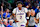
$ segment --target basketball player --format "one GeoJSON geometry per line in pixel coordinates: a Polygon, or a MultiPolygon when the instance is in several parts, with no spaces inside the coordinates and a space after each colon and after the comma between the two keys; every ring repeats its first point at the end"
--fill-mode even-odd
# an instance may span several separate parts
{"type": "Polygon", "coordinates": [[[26,13],[28,12],[27,8],[22,7],[22,2],[20,1],[17,2],[17,6],[13,11],[13,16],[16,17],[16,20],[15,20],[17,24],[18,27],[25,27],[27,22],[25,16],[26,18],[26,13]]]}
{"type": "Polygon", "coordinates": [[[38,27],[40,27],[40,10],[39,8],[39,12],[38,12],[36,17],[38,22],[39,22],[38,25],[38,27]]]}

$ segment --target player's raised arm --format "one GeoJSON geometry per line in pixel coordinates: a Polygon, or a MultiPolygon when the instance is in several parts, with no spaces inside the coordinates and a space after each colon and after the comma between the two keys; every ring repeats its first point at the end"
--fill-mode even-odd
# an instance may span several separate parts
{"type": "Polygon", "coordinates": [[[12,14],[15,18],[16,16],[15,17],[16,12],[16,9],[13,9],[12,14]]]}

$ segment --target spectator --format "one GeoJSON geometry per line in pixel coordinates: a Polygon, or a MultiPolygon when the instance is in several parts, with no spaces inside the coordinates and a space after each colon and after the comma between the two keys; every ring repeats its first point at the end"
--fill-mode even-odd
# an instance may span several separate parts
{"type": "Polygon", "coordinates": [[[40,0],[39,2],[39,7],[40,5],[40,0]]]}
{"type": "Polygon", "coordinates": [[[33,7],[31,8],[35,10],[37,8],[35,6],[31,6],[33,7]]]}
{"type": "Polygon", "coordinates": [[[26,7],[30,2],[30,0],[25,0],[25,3],[24,3],[26,7]]]}
{"type": "Polygon", "coordinates": [[[3,23],[2,25],[2,20],[0,20],[0,27],[4,27],[3,23]]]}
{"type": "Polygon", "coordinates": [[[6,12],[3,13],[4,20],[6,18],[10,18],[10,16],[9,9],[6,9],[6,12]]]}
{"type": "Polygon", "coordinates": [[[36,6],[39,6],[39,4],[38,0],[35,0],[37,1],[33,4],[36,6]]]}
{"type": "MultiPolygon", "coordinates": [[[[12,25],[13,27],[17,27],[17,26],[14,20],[15,20],[14,17],[12,19],[12,15],[11,15],[9,20],[7,21],[12,20],[13,20],[13,24],[12,25]]],[[[8,23],[9,23],[9,22],[8,21],[8,23]]]]}
{"type": "Polygon", "coordinates": [[[3,21],[3,8],[4,4],[2,4],[0,11],[0,17],[3,21]]]}
{"type": "MultiPolygon", "coordinates": [[[[39,23],[38,22],[38,27],[40,27],[40,13],[39,11],[36,16],[36,18],[39,23]]],[[[40,9],[38,10],[40,11],[40,9]]]]}
{"type": "Polygon", "coordinates": [[[27,8],[31,10],[32,8],[31,3],[28,4],[29,8],[27,8]]]}
{"type": "Polygon", "coordinates": [[[13,27],[13,26],[12,23],[13,25],[13,20],[9,20],[9,25],[6,27],[13,27]]]}
{"type": "Polygon", "coordinates": [[[34,6],[35,0],[32,0],[31,2],[32,6],[34,6]]]}
{"type": "Polygon", "coordinates": [[[35,16],[39,11],[39,6],[37,6],[37,8],[35,10],[35,16]]]}
{"type": "Polygon", "coordinates": [[[7,19],[4,19],[3,22],[4,26],[7,27],[8,23],[7,19]]]}
{"type": "Polygon", "coordinates": [[[24,0],[18,0],[21,1],[23,4],[24,2],[24,0]]]}
{"type": "Polygon", "coordinates": [[[1,6],[2,7],[1,10],[3,7],[3,11],[5,11],[6,7],[2,1],[1,6]]]}
{"type": "Polygon", "coordinates": [[[32,8],[30,3],[25,7],[29,10],[33,9],[32,8]]]}
{"type": "Polygon", "coordinates": [[[11,24],[14,26],[12,27],[17,27],[17,24],[15,23],[11,24]]]}

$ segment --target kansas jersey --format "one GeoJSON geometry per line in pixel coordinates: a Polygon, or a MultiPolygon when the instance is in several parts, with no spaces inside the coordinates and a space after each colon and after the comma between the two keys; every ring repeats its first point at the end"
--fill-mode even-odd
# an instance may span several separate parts
{"type": "Polygon", "coordinates": [[[19,11],[18,7],[14,9],[13,12],[15,15],[16,13],[16,17],[17,21],[22,22],[25,20],[27,19],[25,18],[26,16],[27,11],[28,12],[27,8],[22,7],[21,11],[20,9],[19,11]]]}
{"type": "Polygon", "coordinates": [[[39,17],[39,25],[40,23],[40,12],[39,12],[36,17],[37,17],[38,20],[39,17]]]}
{"type": "Polygon", "coordinates": [[[36,17],[38,18],[36,19],[39,19],[38,27],[40,27],[40,12],[39,12],[36,17]]]}

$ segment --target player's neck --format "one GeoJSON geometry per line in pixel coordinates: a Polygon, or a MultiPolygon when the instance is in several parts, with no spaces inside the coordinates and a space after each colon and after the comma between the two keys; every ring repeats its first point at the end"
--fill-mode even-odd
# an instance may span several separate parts
{"type": "Polygon", "coordinates": [[[21,10],[20,6],[19,9],[20,10],[21,10]]]}

